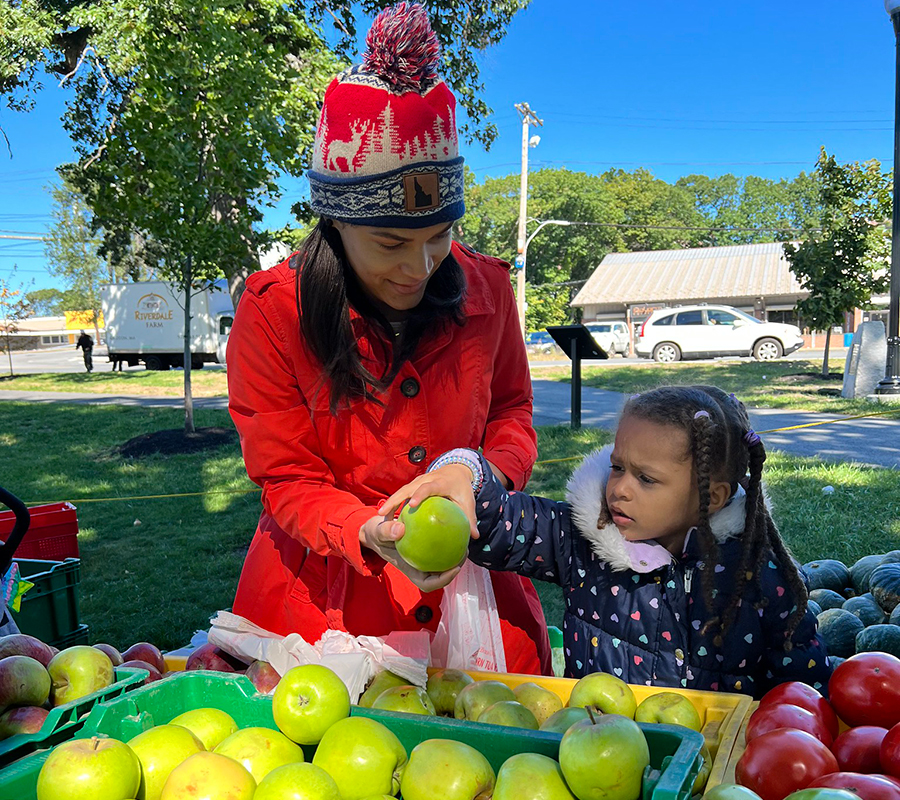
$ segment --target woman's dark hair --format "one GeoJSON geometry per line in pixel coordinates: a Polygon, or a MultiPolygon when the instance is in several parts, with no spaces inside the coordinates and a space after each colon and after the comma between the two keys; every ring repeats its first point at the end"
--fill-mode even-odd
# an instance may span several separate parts
{"type": "MultiPolygon", "coordinates": [[[[771,548],[787,576],[796,605],[787,624],[785,650],[792,649],[791,636],[806,613],[808,595],[806,586],[767,508],[761,478],[767,452],[759,437],[752,433],[746,409],[736,398],[715,387],[696,385],[663,387],[634,396],[625,404],[623,414],[682,429],[687,433],[700,496],[700,520],[697,529],[702,557],[706,564],[716,563],[718,546],[709,524],[710,482],[716,480],[730,483],[732,495],[740,483],[746,490],[746,510],[739,567],[732,578],[733,591],[725,608],[717,608],[713,569],[703,569],[703,589],[707,607],[719,613],[704,625],[704,632],[717,627],[716,644],[720,646],[724,634],[734,622],[744,589],[754,579],[759,586],[761,570],[771,548]]],[[[763,597],[759,607],[767,605],[767,598],[763,597]]]]}
{"type": "Polygon", "coordinates": [[[408,315],[400,334],[395,337],[390,323],[366,297],[346,257],[340,234],[330,220],[322,218],[308,236],[295,260],[295,288],[301,335],[323,367],[324,379],[330,382],[329,408],[332,414],[342,405],[357,397],[379,401],[377,394],[386,391],[405,362],[411,358],[424,333],[447,324],[463,325],[466,321],[462,310],[467,285],[462,269],[451,252],[429,279],[423,299],[408,315]],[[351,305],[370,324],[384,332],[383,368],[378,375],[361,358],[351,323],[350,310],[351,305]]]}

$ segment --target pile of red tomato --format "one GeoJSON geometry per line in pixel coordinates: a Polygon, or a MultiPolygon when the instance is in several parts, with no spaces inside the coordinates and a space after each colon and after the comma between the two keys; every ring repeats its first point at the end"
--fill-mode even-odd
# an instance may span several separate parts
{"type": "Polygon", "coordinates": [[[829,683],[830,702],[808,685],[795,682],[780,685],[766,694],[748,721],[746,732],[747,747],[736,766],[735,774],[738,783],[753,790],[764,800],[783,800],[794,792],[803,790],[804,800],[826,799],[834,789],[848,790],[863,800],[900,800],[900,659],[886,653],[863,653],[848,659],[836,668],[829,683]],[[839,719],[849,727],[841,733],[839,719]]]}

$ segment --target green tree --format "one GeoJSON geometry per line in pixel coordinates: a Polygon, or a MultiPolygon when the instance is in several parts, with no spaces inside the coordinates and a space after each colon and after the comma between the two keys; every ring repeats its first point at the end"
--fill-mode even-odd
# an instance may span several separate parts
{"type": "Polygon", "coordinates": [[[60,316],[62,311],[62,306],[65,296],[64,292],[54,288],[48,288],[27,292],[26,299],[36,316],[60,316]]]}
{"type": "Polygon", "coordinates": [[[655,178],[649,170],[641,168],[631,172],[620,170],[610,170],[600,176],[610,192],[614,206],[619,214],[619,227],[615,229],[613,250],[618,251],[640,251],[670,249],[699,246],[702,242],[702,232],[690,229],[703,225],[704,220],[695,208],[691,194],[680,187],[655,178]]]}
{"type": "MultiPolygon", "coordinates": [[[[588,224],[565,226],[547,225],[537,234],[528,247],[526,267],[528,282],[535,285],[586,279],[607,253],[615,249],[616,235],[613,229],[596,224],[621,220],[621,212],[614,207],[612,195],[599,177],[563,169],[542,169],[528,174],[528,214],[531,219],[526,228],[531,234],[539,223],[535,220],[556,219],[588,224]]],[[[458,238],[479,251],[514,262],[516,254],[519,207],[519,176],[515,174],[497,178],[489,178],[479,185],[467,172],[466,213],[457,232],[458,238]]]]}
{"type": "Polygon", "coordinates": [[[14,375],[11,353],[11,338],[18,330],[18,323],[32,315],[33,311],[27,299],[27,286],[16,280],[17,264],[8,278],[0,278],[0,328],[7,353],[10,377],[14,375]]]}
{"type": "Polygon", "coordinates": [[[700,246],[717,246],[791,240],[799,230],[808,230],[816,224],[821,208],[816,176],[801,172],[796,179],[774,181],[754,176],[740,178],[732,174],[710,177],[702,175],[691,175],[679,178],[675,186],[690,193],[703,224],[708,224],[712,229],[702,235],[699,242],[700,246]],[[737,230],[715,230],[721,228],[737,230]]]}
{"type": "Polygon", "coordinates": [[[300,156],[311,143],[318,99],[338,65],[320,37],[298,15],[275,0],[196,2],[188,0],[108,0],[73,10],[72,19],[93,31],[91,41],[103,60],[103,68],[79,72],[72,80],[79,101],[70,107],[65,120],[82,160],[68,171],[93,187],[91,206],[105,228],[145,232],[163,254],[156,273],[183,291],[185,319],[185,430],[193,431],[190,338],[191,295],[225,273],[232,281],[233,297],[267,236],[254,230],[264,204],[278,195],[278,172],[300,172],[300,156]]]}
{"type": "MultiPolygon", "coordinates": [[[[841,165],[822,148],[815,171],[820,185],[822,208],[817,230],[811,231],[800,244],[785,244],[784,249],[792,271],[809,296],[797,303],[797,311],[813,330],[830,331],[831,327],[842,323],[845,313],[858,308],[871,308],[871,295],[886,292],[889,280],[890,232],[883,222],[891,216],[891,174],[883,172],[877,160],[841,165]]],[[[826,336],[822,374],[827,377],[830,336],[826,336]]]]}
{"type": "Polygon", "coordinates": [[[59,310],[72,310],[91,311],[95,332],[95,341],[99,341],[99,320],[101,312],[101,302],[100,289],[103,284],[117,281],[120,276],[99,253],[104,238],[96,231],[92,221],[92,212],[82,196],[63,180],[61,185],[53,187],[52,192],[54,203],[51,213],[53,219],[45,247],[45,253],[51,273],[62,280],[69,289],[59,300],[59,310]]]}
{"type": "MultiPolygon", "coordinates": [[[[116,4],[110,0],[5,0],[0,6],[0,92],[6,96],[8,107],[21,110],[29,107],[45,73],[55,78],[71,76],[85,60],[105,59],[104,47],[108,44],[101,22],[104,8],[116,4]],[[98,8],[102,17],[93,15],[98,8]]],[[[462,134],[489,147],[497,135],[496,126],[489,121],[491,110],[483,99],[483,88],[477,56],[503,39],[514,15],[529,5],[530,0],[426,0],[433,26],[443,47],[443,75],[453,88],[470,121],[461,127],[462,134]]],[[[280,5],[284,16],[298,21],[303,25],[328,26],[332,53],[344,60],[359,43],[357,26],[364,23],[360,14],[373,16],[389,3],[383,0],[290,0],[280,5]]],[[[240,26],[264,26],[272,22],[269,0],[247,0],[240,26]]],[[[284,66],[290,72],[313,54],[305,49],[295,50],[284,66]]],[[[285,33],[280,19],[267,32],[266,49],[285,33]]],[[[140,49],[125,54],[137,68],[143,56],[140,49]]],[[[198,18],[208,11],[209,1],[197,3],[198,18]]],[[[315,50],[324,51],[329,46],[322,40],[315,50]]],[[[267,49],[254,54],[254,58],[267,56],[267,49]]],[[[251,119],[250,126],[269,121],[251,119]]],[[[132,42],[123,40],[122,47],[130,47],[132,42]]],[[[227,39],[214,44],[227,47],[227,39]]]]}

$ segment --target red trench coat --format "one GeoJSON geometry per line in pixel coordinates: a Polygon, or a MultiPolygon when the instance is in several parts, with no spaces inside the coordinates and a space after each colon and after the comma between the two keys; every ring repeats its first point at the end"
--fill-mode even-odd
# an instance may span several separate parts
{"type": "MultiPolygon", "coordinates": [[[[321,390],[321,367],[300,337],[293,272],[289,261],[250,277],[236,313],[227,351],[229,408],[239,434],[248,476],[262,488],[263,513],[243,567],[233,611],[280,635],[296,632],[313,642],[327,629],[345,630],[356,635],[385,635],[394,630],[437,630],[442,592],[421,593],[402,573],[359,544],[358,530],[390,493],[422,473],[437,455],[456,447],[478,448],[521,489],[527,481],[536,457],[536,439],[532,426],[532,392],[525,349],[521,341],[507,264],[453,244],[453,252],[467,277],[466,325],[451,325],[421,341],[413,359],[405,364],[385,396],[385,407],[361,400],[331,416],[327,389],[321,390]]],[[[509,573],[492,573],[509,671],[550,674],[550,652],[542,609],[531,582],[509,573]]],[[[383,365],[387,348],[385,335],[351,312],[361,356],[383,365]]]]}

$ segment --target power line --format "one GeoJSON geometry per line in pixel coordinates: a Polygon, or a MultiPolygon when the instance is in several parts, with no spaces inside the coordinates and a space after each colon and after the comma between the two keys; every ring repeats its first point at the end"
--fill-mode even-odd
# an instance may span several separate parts
{"type": "MultiPolygon", "coordinates": [[[[788,226],[759,227],[755,228],[743,227],[723,227],[705,226],[701,227],[652,225],[624,223],[611,223],[571,221],[568,223],[572,225],[635,229],[701,231],[744,233],[783,232],[792,232],[799,233],[817,231],[821,229],[815,228],[801,229],[788,226]]],[[[535,221],[540,222],[537,218],[535,221]]]]}

